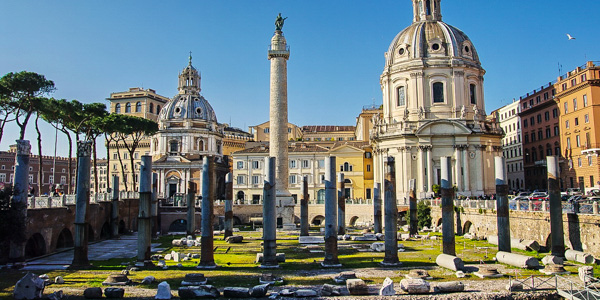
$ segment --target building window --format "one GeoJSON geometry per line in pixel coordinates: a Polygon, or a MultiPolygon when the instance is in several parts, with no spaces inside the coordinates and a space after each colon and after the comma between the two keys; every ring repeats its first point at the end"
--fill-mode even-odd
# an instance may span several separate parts
{"type": "Polygon", "coordinates": [[[287,129],[288,133],[291,133],[292,132],[292,128],[287,127],[289,128],[287,129]]]}
{"type": "Polygon", "coordinates": [[[176,141],[171,141],[170,144],[170,152],[173,153],[177,153],[179,149],[178,142],[176,141]]]}
{"type": "Polygon", "coordinates": [[[567,83],[563,83],[561,86],[563,91],[565,91],[567,88],[567,83]]]}
{"type": "Polygon", "coordinates": [[[371,165],[369,164],[367,164],[366,167],[367,172],[371,172],[371,165]]]}
{"type": "Polygon", "coordinates": [[[444,101],[444,84],[441,82],[437,82],[433,83],[433,102],[436,103],[443,103],[444,101]]]}
{"type": "Polygon", "coordinates": [[[568,112],[568,104],[566,101],[564,104],[564,113],[567,114],[568,112]]]}
{"type": "Polygon", "coordinates": [[[582,159],[580,158],[578,158],[578,167],[582,167],[582,159]]]}
{"type": "Polygon", "coordinates": [[[471,104],[477,104],[476,97],[476,85],[474,84],[470,84],[470,96],[471,104]]]}
{"type": "Polygon", "coordinates": [[[303,160],[302,163],[302,168],[308,168],[310,167],[309,160],[303,160]]]}
{"type": "Polygon", "coordinates": [[[558,116],[558,111],[555,107],[552,112],[553,112],[553,118],[559,117],[558,116]]]}
{"type": "Polygon", "coordinates": [[[127,101],[125,109],[125,113],[131,113],[131,104],[132,103],[128,102],[127,101]]]}
{"type": "Polygon", "coordinates": [[[540,140],[540,142],[543,138],[543,134],[541,130],[538,130],[538,140],[540,140]]]}
{"type": "Polygon", "coordinates": [[[318,160],[318,168],[324,168],[325,164],[323,163],[326,161],[322,160],[318,160]]]}
{"type": "Polygon", "coordinates": [[[528,126],[528,121],[529,120],[525,119],[523,121],[523,128],[527,128],[528,126]]]}
{"type": "Polygon", "coordinates": [[[576,84],[576,80],[574,77],[571,81],[571,85],[573,88],[576,84]]]}
{"type": "Polygon", "coordinates": [[[584,96],[583,94],[583,106],[586,107],[588,106],[588,102],[587,95],[586,93],[584,96]]]}
{"type": "Polygon", "coordinates": [[[556,146],[558,147],[555,147],[555,155],[558,156],[560,155],[560,147],[556,146]]]}
{"type": "Polygon", "coordinates": [[[574,120],[575,126],[578,126],[579,125],[578,118],[575,118],[574,120]]]}
{"type": "Polygon", "coordinates": [[[575,99],[577,98],[573,99],[573,111],[576,111],[578,109],[577,104],[577,99],[575,99]]]}
{"type": "Polygon", "coordinates": [[[290,160],[289,163],[289,167],[291,168],[295,168],[297,167],[296,160],[290,160]]]}
{"type": "Polygon", "coordinates": [[[405,99],[405,87],[403,86],[399,87],[398,86],[397,93],[397,106],[404,106],[406,102],[405,99]]]}
{"type": "Polygon", "coordinates": [[[586,114],[584,116],[584,121],[585,123],[589,123],[589,116],[590,115],[586,114]]]}
{"type": "Polygon", "coordinates": [[[532,132],[531,135],[531,142],[535,142],[536,138],[535,140],[535,132],[532,132]]]}
{"type": "Polygon", "coordinates": [[[158,113],[162,110],[161,109],[160,105],[157,105],[156,110],[156,114],[160,114],[158,113]]]}
{"type": "Polygon", "coordinates": [[[260,165],[259,161],[258,160],[254,160],[253,162],[252,160],[252,168],[255,169],[259,169],[260,165]]]}
{"type": "MultiPolygon", "coordinates": [[[[588,166],[592,166],[593,164],[593,159],[591,155],[589,155],[588,157],[587,155],[588,161],[588,166]]],[[[592,185],[593,184],[593,180],[591,180],[592,185]]]]}
{"type": "Polygon", "coordinates": [[[559,134],[559,128],[560,127],[556,126],[554,128],[554,136],[558,136],[559,134]]]}
{"type": "Polygon", "coordinates": [[[571,142],[570,137],[567,137],[566,142],[567,140],[567,149],[571,149],[571,142]]]}
{"type": "Polygon", "coordinates": [[[370,152],[365,152],[365,158],[370,159],[368,158],[372,158],[372,153],[370,152]]]}
{"type": "Polygon", "coordinates": [[[258,175],[253,175],[252,178],[252,184],[259,184],[260,178],[258,175]]]}
{"type": "Polygon", "coordinates": [[[545,92],[544,95],[544,100],[547,100],[549,97],[548,92],[545,92]]]}
{"type": "Polygon", "coordinates": [[[121,107],[120,103],[117,103],[115,106],[115,113],[121,113],[121,107]]]}
{"type": "Polygon", "coordinates": [[[535,119],[536,118],[532,117],[530,119],[530,124],[532,127],[535,123],[535,119]]]}
{"type": "Polygon", "coordinates": [[[264,128],[263,131],[265,133],[269,133],[269,128],[267,127],[268,128],[264,128]]]}
{"type": "Polygon", "coordinates": [[[4,183],[5,181],[6,183],[6,174],[2,173],[0,175],[0,182],[4,183]]]}
{"type": "Polygon", "coordinates": [[[542,97],[538,96],[536,98],[536,104],[541,102],[541,98],[542,97]]]}
{"type": "Polygon", "coordinates": [[[289,178],[289,184],[296,184],[296,175],[290,175],[289,178]]]}
{"type": "Polygon", "coordinates": [[[549,121],[550,120],[550,116],[549,111],[546,111],[544,115],[544,117],[545,121],[549,121]]]}
{"type": "Polygon", "coordinates": [[[537,122],[539,125],[542,121],[542,117],[541,114],[538,114],[537,117],[537,122]]]}
{"type": "Polygon", "coordinates": [[[580,137],[578,134],[576,137],[576,147],[580,147],[581,143],[580,145],[580,137]]]}
{"type": "Polygon", "coordinates": [[[154,113],[154,107],[153,103],[150,103],[149,106],[149,111],[150,113],[154,113]]]}
{"type": "Polygon", "coordinates": [[[237,178],[237,183],[238,185],[242,185],[245,184],[244,176],[242,175],[238,175],[237,178]]]}
{"type": "Polygon", "coordinates": [[[66,184],[67,178],[66,180],[66,176],[61,176],[60,183],[61,184],[66,184]]]}
{"type": "Polygon", "coordinates": [[[524,137],[524,143],[528,143],[529,141],[529,135],[525,134],[524,137]]]}
{"type": "Polygon", "coordinates": [[[546,138],[550,138],[551,136],[551,130],[550,128],[546,128],[546,138]]]}
{"type": "Polygon", "coordinates": [[[244,167],[244,162],[242,161],[238,161],[237,164],[237,169],[243,169],[244,167]]]}
{"type": "Polygon", "coordinates": [[[141,108],[142,108],[141,102],[137,101],[139,102],[136,103],[135,112],[141,112],[141,108]]]}
{"type": "Polygon", "coordinates": [[[566,120],[565,123],[565,128],[568,129],[570,128],[570,125],[569,120],[566,120]]]}
{"type": "Polygon", "coordinates": [[[29,183],[32,184],[34,183],[33,178],[34,178],[32,174],[29,174],[29,183]]]}

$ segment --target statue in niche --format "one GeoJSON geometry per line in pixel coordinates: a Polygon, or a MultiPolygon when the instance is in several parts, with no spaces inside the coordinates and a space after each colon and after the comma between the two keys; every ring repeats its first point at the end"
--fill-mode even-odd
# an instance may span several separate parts
{"type": "Polygon", "coordinates": [[[406,121],[408,120],[409,114],[409,110],[406,108],[405,107],[404,113],[403,120],[406,121]]]}
{"type": "Polygon", "coordinates": [[[421,106],[420,105],[419,110],[418,116],[420,120],[424,119],[425,115],[424,117],[424,114],[425,113],[423,107],[421,106]]]}
{"type": "Polygon", "coordinates": [[[284,22],[287,18],[288,17],[284,18],[281,15],[281,13],[279,13],[276,19],[275,23],[276,29],[276,31],[281,31],[284,24],[284,22]]]}
{"type": "Polygon", "coordinates": [[[476,116],[479,115],[479,110],[477,106],[478,105],[473,105],[473,111],[476,116]]]}
{"type": "Polygon", "coordinates": [[[465,118],[466,114],[466,109],[465,105],[462,105],[460,113],[460,118],[463,119],[465,118]]]}

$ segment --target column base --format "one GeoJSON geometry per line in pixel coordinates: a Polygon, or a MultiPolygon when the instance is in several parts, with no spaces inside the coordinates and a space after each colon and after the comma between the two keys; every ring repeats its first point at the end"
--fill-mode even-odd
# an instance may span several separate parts
{"type": "Polygon", "coordinates": [[[342,267],[342,264],[338,263],[331,263],[321,262],[321,266],[324,268],[337,268],[342,267]]]}
{"type": "Polygon", "coordinates": [[[388,267],[393,267],[400,266],[403,264],[400,262],[387,262],[383,261],[379,263],[381,266],[388,267]]]}
{"type": "Polygon", "coordinates": [[[262,263],[259,267],[259,268],[264,269],[276,269],[280,267],[279,265],[262,265],[262,263]]]}
{"type": "Polygon", "coordinates": [[[287,223],[282,225],[282,230],[285,231],[293,231],[297,230],[297,228],[296,224],[292,223],[287,223]]]}
{"type": "Polygon", "coordinates": [[[203,264],[196,266],[196,269],[214,269],[219,268],[217,267],[219,266],[214,263],[210,264],[203,264]]]}
{"type": "Polygon", "coordinates": [[[139,261],[135,263],[135,266],[138,267],[153,267],[155,266],[153,262],[150,260],[145,260],[143,261],[139,261]]]}

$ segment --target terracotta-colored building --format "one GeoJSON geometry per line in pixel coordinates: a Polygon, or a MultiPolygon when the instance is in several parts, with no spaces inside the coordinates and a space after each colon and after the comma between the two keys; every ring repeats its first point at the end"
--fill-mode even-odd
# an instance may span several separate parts
{"type": "Polygon", "coordinates": [[[585,65],[579,67],[563,76],[560,76],[554,86],[556,90],[555,102],[561,111],[560,122],[562,153],[566,159],[566,163],[561,172],[561,178],[565,185],[564,188],[580,188],[582,191],[600,187],[600,162],[598,158],[600,151],[600,107],[600,63],[588,61],[585,65]]]}
{"type": "Polygon", "coordinates": [[[520,98],[520,104],[521,112],[518,114],[521,119],[521,127],[523,148],[524,178],[525,180],[524,189],[529,190],[547,190],[547,173],[546,156],[560,155],[560,143],[559,112],[558,107],[554,99],[555,90],[553,85],[550,83],[520,98]]]}

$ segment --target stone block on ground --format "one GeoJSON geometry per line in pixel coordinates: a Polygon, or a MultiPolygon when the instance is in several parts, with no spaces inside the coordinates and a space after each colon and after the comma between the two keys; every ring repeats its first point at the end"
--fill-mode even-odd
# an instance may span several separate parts
{"type": "Polygon", "coordinates": [[[465,287],[465,285],[461,282],[455,281],[453,282],[441,282],[435,285],[433,289],[435,293],[446,293],[459,292],[463,292],[465,287]]]}
{"type": "Polygon", "coordinates": [[[534,240],[524,240],[520,242],[522,243],[521,244],[525,246],[527,250],[534,251],[538,251],[540,250],[540,246],[538,242],[534,240]]]}
{"type": "Polygon", "coordinates": [[[382,286],[379,291],[379,295],[384,296],[394,296],[395,294],[394,285],[392,280],[388,277],[387,276],[382,285],[382,286]]]}
{"type": "Polygon", "coordinates": [[[488,244],[489,243],[495,245],[499,245],[499,241],[498,236],[494,235],[491,235],[487,237],[488,244]]]}
{"type": "Polygon", "coordinates": [[[370,248],[371,250],[377,252],[384,252],[385,250],[385,244],[381,242],[377,242],[372,244],[371,243],[370,248]]]}
{"type": "Polygon", "coordinates": [[[201,286],[196,286],[180,287],[178,290],[179,297],[183,299],[188,299],[217,298],[221,295],[218,289],[211,285],[199,285],[201,286]]]}
{"type": "Polygon", "coordinates": [[[182,247],[180,246],[182,246],[182,243],[180,239],[174,239],[176,240],[172,240],[172,246],[182,247]]]}
{"type": "Polygon", "coordinates": [[[268,284],[264,284],[253,286],[250,290],[250,296],[256,298],[260,298],[265,297],[271,284],[267,283],[268,284]]]}
{"type": "Polygon", "coordinates": [[[404,234],[404,233],[400,235],[400,239],[404,241],[406,241],[410,240],[410,234],[404,234]]]}
{"type": "Polygon", "coordinates": [[[172,298],[170,286],[165,280],[158,285],[157,294],[155,295],[155,299],[170,299],[172,298]]]}
{"type": "MultiPolygon", "coordinates": [[[[298,289],[300,290],[296,290],[293,294],[295,297],[302,298],[315,297],[318,295],[317,292],[311,289],[298,289]]],[[[281,295],[284,296],[283,292],[283,290],[281,295]]]]}
{"type": "Polygon", "coordinates": [[[195,246],[195,241],[193,240],[187,240],[186,242],[186,246],[188,247],[192,247],[195,246]]]}
{"type": "Polygon", "coordinates": [[[113,274],[108,276],[106,280],[102,283],[102,285],[109,286],[120,286],[129,285],[133,282],[124,274],[113,274]]]}
{"type": "Polygon", "coordinates": [[[208,280],[207,279],[204,275],[203,273],[189,273],[185,275],[184,279],[181,283],[182,286],[195,286],[202,285],[206,284],[208,280]]]}
{"type": "Polygon", "coordinates": [[[522,239],[515,238],[511,238],[510,242],[511,246],[511,248],[514,248],[525,251],[527,250],[527,248],[524,244],[520,243],[522,242],[522,239]]]}
{"type": "Polygon", "coordinates": [[[474,274],[475,275],[480,278],[499,278],[504,276],[504,275],[498,272],[496,267],[492,265],[480,265],[478,269],[474,274]]]}
{"type": "Polygon", "coordinates": [[[346,282],[346,286],[351,296],[352,295],[368,295],[369,292],[368,287],[365,282],[361,279],[347,279],[346,282]]]}
{"type": "Polygon", "coordinates": [[[45,296],[46,299],[49,300],[62,300],[64,296],[64,294],[62,290],[59,290],[57,291],[45,296]]]}
{"type": "Polygon", "coordinates": [[[165,260],[172,260],[172,255],[170,254],[166,254],[164,257],[165,260]]]}
{"type": "Polygon", "coordinates": [[[340,296],[341,294],[341,287],[339,286],[327,284],[324,284],[321,290],[321,295],[324,296],[340,296]]]}
{"type": "Polygon", "coordinates": [[[402,279],[400,282],[401,289],[406,292],[410,294],[422,294],[429,293],[430,289],[430,285],[427,281],[420,279],[402,279]]]}
{"type": "Polygon", "coordinates": [[[157,264],[158,267],[165,267],[166,265],[166,264],[165,260],[159,260],[157,264]]]}
{"type": "Polygon", "coordinates": [[[432,278],[429,273],[425,270],[421,269],[413,269],[409,271],[409,272],[406,276],[406,278],[411,279],[416,279],[431,280],[432,278]]]}
{"type": "Polygon", "coordinates": [[[523,284],[519,282],[511,281],[513,282],[509,282],[506,286],[506,290],[511,291],[518,291],[523,290],[523,284]]]}
{"type": "Polygon", "coordinates": [[[375,234],[369,233],[367,233],[362,236],[356,236],[352,239],[354,240],[357,241],[378,241],[378,240],[375,234]]]}
{"type": "Polygon", "coordinates": [[[560,257],[552,255],[547,255],[542,259],[542,263],[545,265],[553,264],[562,265],[564,264],[564,259],[560,257]]]}
{"type": "Polygon", "coordinates": [[[154,276],[147,276],[140,282],[143,284],[151,284],[156,280],[154,276]]]}
{"type": "Polygon", "coordinates": [[[347,271],[346,272],[342,272],[333,278],[335,282],[339,284],[346,283],[347,280],[350,279],[355,279],[357,278],[355,272],[347,271]]]}
{"type": "Polygon", "coordinates": [[[496,258],[498,262],[502,263],[521,268],[526,268],[531,269],[539,267],[539,262],[536,258],[523,255],[500,251],[496,253],[496,258]]]}
{"type": "Polygon", "coordinates": [[[594,263],[594,258],[591,254],[579,251],[573,250],[566,250],[565,253],[565,259],[569,261],[574,261],[583,264],[590,264],[594,263]]]}
{"type": "Polygon", "coordinates": [[[175,262],[180,262],[182,258],[182,257],[181,253],[177,252],[174,252],[176,253],[172,254],[172,260],[175,262]]]}
{"type": "Polygon", "coordinates": [[[544,269],[543,269],[539,271],[547,275],[555,275],[564,274],[566,275],[571,273],[569,272],[564,269],[564,265],[554,264],[547,264],[544,269]]]}
{"type": "Polygon", "coordinates": [[[239,235],[233,235],[228,237],[224,240],[228,243],[242,243],[243,241],[243,236],[239,235]]]}
{"type": "Polygon", "coordinates": [[[299,243],[302,244],[314,244],[325,243],[324,237],[322,236],[300,236],[299,239],[299,243]]]}
{"type": "Polygon", "coordinates": [[[436,264],[442,267],[448,268],[449,269],[455,271],[463,270],[464,268],[464,262],[459,258],[458,257],[445,254],[440,254],[436,259],[436,264]]]}
{"type": "Polygon", "coordinates": [[[19,299],[17,300],[26,299],[39,299],[42,297],[45,286],[45,281],[34,274],[29,272],[17,282],[14,289],[13,294],[14,299],[19,299]]]}
{"type": "Polygon", "coordinates": [[[385,239],[385,235],[381,233],[377,233],[375,234],[376,238],[380,241],[383,241],[385,239]]]}
{"type": "Polygon", "coordinates": [[[250,296],[250,292],[249,288],[237,287],[227,287],[223,289],[223,297],[230,298],[249,298],[250,296]]]}
{"type": "MultiPolygon", "coordinates": [[[[285,262],[285,253],[276,253],[276,261],[279,262],[285,262]]],[[[263,259],[263,253],[257,253],[255,262],[258,263],[262,263],[263,259]]]]}
{"type": "Polygon", "coordinates": [[[83,293],[83,295],[85,299],[97,299],[102,298],[103,293],[101,288],[99,287],[94,287],[90,288],[86,288],[83,293]]]}
{"type": "Polygon", "coordinates": [[[578,268],[578,276],[579,278],[582,282],[587,284],[592,282],[594,278],[594,271],[592,266],[583,266],[578,268]]]}
{"type": "Polygon", "coordinates": [[[104,294],[106,298],[116,299],[120,299],[123,298],[125,291],[123,288],[107,288],[104,290],[104,294]]]}
{"type": "Polygon", "coordinates": [[[259,283],[264,284],[270,284],[283,283],[283,278],[275,276],[271,273],[263,273],[259,278],[259,283]]]}
{"type": "Polygon", "coordinates": [[[65,281],[62,276],[56,276],[54,280],[54,283],[57,284],[64,284],[65,282],[65,281]]]}

